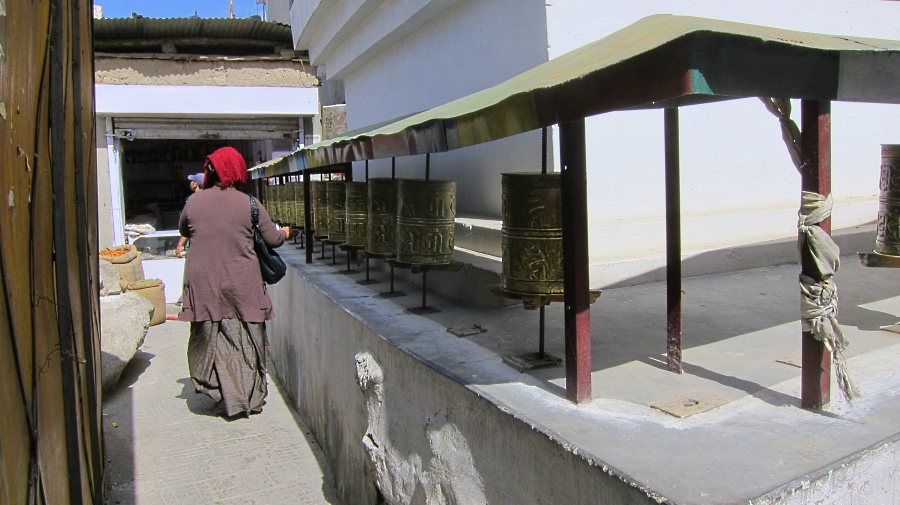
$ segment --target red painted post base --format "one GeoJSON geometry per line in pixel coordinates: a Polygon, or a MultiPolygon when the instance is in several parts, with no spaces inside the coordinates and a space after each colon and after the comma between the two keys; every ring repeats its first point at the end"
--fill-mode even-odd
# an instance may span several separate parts
{"type": "Polygon", "coordinates": [[[801,408],[820,410],[830,402],[830,385],[831,355],[822,342],[816,339],[811,332],[802,332],[802,368],[804,372],[801,377],[801,408]],[[809,374],[809,370],[815,370],[817,374],[809,374]]]}

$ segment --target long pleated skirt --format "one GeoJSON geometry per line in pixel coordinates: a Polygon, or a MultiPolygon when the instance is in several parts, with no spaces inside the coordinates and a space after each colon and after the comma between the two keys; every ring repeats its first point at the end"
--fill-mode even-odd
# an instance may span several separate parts
{"type": "Polygon", "coordinates": [[[203,393],[217,402],[223,402],[227,417],[261,412],[264,400],[267,395],[266,364],[266,342],[265,323],[249,323],[236,319],[226,319],[221,321],[208,321],[192,322],[188,350],[188,361],[191,378],[197,392],[203,393]]]}

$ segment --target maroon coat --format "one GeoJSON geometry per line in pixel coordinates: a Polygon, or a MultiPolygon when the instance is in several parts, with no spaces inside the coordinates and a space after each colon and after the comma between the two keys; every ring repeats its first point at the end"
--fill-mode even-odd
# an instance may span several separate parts
{"type": "MultiPolygon", "coordinates": [[[[184,321],[217,321],[234,318],[247,322],[262,322],[275,317],[254,249],[250,212],[250,196],[233,188],[223,189],[214,187],[195,194],[189,198],[181,215],[179,230],[181,235],[191,240],[185,266],[183,286],[183,308],[177,319],[184,321]]],[[[284,232],[277,229],[263,206],[257,201],[259,212],[259,228],[265,242],[274,248],[280,246],[285,240],[284,232]]]]}

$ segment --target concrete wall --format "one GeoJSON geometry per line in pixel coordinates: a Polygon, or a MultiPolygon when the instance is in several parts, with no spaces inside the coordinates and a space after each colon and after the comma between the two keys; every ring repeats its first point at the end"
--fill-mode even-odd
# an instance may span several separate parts
{"type": "Polygon", "coordinates": [[[97,154],[96,158],[97,166],[98,216],[98,244],[100,248],[114,246],[113,211],[110,188],[109,162],[107,145],[105,120],[101,117],[96,122],[96,134],[95,132],[97,154]]]}
{"type": "Polygon", "coordinates": [[[290,6],[291,0],[268,0],[266,3],[266,21],[275,22],[290,25],[290,6]]]}
{"type": "Polygon", "coordinates": [[[359,295],[367,292],[345,276],[335,276],[330,267],[313,267],[299,271],[291,266],[285,279],[269,287],[278,317],[269,323],[270,355],[279,383],[330,459],[342,502],[356,505],[430,503],[547,503],[636,504],[655,503],[642,491],[567,449],[563,444],[475,390],[475,384],[535,383],[501,365],[497,356],[471,342],[450,335],[445,328],[426,319],[401,315],[395,305],[359,295]],[[468,363],[469,375],[447,370],[446,360],[468,363]]]}
{"type": "MultiPolygon", "coordinates": [[[[451,0],[389,1],[383,2],[329,1],[294,3],[293,29],[296,35],[299,26],[307,26],[298,43],[307,45],[313,65],[324,64],[328,79],[343,79],[349,129],[353,129],[439,105],[497,84],[547,60],[544,2],[539,0],[494,0],[490,2],[451,0]]],[[[469,215],[500,215],[500,173],[506,171],[532,171],[540,169],[540,133],[533,132],[491,144],[432,156],[432,177],[457,179],[460,212],[469,215]]],[[[398,177],[422,177],[424,173],[424,156],[397,159],[398,177]]],[[[370,176],[390,175],[390,159],[370,162],[370,176]]],[[[363,164],[356,163],[354,177],[362,177],[363,164]]]]}
{"type": "MultiPolygon", "coordinates": [[[[441,104],[496,84],[536,65],[609,34],[651,14],[666,13],[710,17],[814,32],[897,39],[900,21],[893,2],[871,1],[756,0],[747,2],[675,2],[660,0],[594,2],[590,0],[546,3],[538,1],[419,0],[415,2],[384,2],[380,8],[361,0],[299,0],[294,3],[293,30],[297,41],[309,48],[312,62],[344,81],[349,128],[356,128],[441,104]]],[[[794,235],[801,180],[784,147],[778,123],[756,98],[681,108],[682,211],[685,230],[699,231],[683,241],[687,250],[706,250],[794,235]]],[[[590,241],[592,263],[652,255],[664,245],[663,117],[661,111],[628,111],[592,117],[587,119],[590,241]]],[[[850,227],[875,220],[880,143],[900,143],[899,105],[833,104],[833,192],[838,204],[835,217],[850,227]]],[[[469,217],[500,218],[500,172],[538,170],[540,166],[540,135],[534,132],[488,144],[432,156],[432,177],[458,179],[458,214],[469,217]]],[[[422,177],[425,171],[422,156],[397,159],[398,177],[422,177]]],[[[389,175],[390,160],[370,162],[370,176],[389,175]]],[[[362,177],[362,164],[355,164],[355,177],[362,177]]],[[[799,103],[794,101],[794,117],[799,116],[799,103]]]]}
{"type": "Polygon", "coordinates": [[[299,60],[272,58],[205,57],[200,59],[180,57],[155,56],[151,57],[129,57],[100,55],[95,58],[95,82],[101,84],[170,85],[218,86],[287,87],[310,87],[318,84],[314,69],[299,60]]]}

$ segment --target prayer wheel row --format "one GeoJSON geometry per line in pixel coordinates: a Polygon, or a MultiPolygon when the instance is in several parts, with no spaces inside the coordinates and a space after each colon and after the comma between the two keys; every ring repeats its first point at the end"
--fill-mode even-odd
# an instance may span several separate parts
{"type": "Polygon", "coordinates": [[[399,180],[374,178],[364,182],[312,182],[312,206],[316,237],[364,248],[371,253],[383,255],[396,255],[399,261],[421,264],[442,264],[452,262],[454,242],[454,227],[456,208],[456,181],[399,180]]]}
{"type": "Polygon", "coordinates": [[[264,185],[261,199],[272,220],[287,225],[299,225],[302,223],[305,210],[305,202],[302,182],[285,182],[287,183],[272,185],[264,185]]]}

